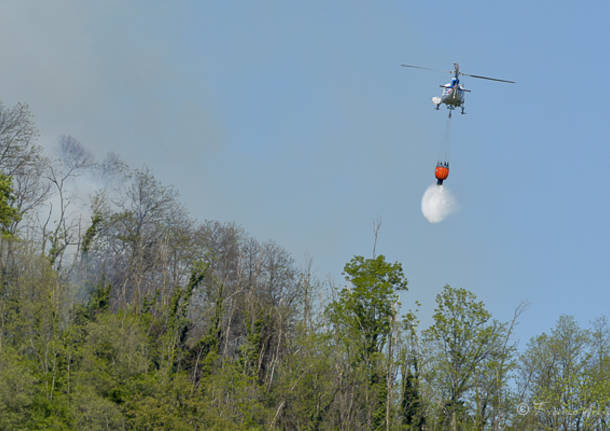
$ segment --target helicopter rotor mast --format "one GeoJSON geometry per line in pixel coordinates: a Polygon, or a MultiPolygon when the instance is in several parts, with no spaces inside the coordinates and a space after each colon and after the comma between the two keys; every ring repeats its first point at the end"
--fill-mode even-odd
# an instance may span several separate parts
{"type": "Polygon", "coordinates": [[[454,75],[455,79],[459,79],[459,75],[461,74],[459,70],[459,64],[456,62],[453,63],[454,67],[454,75]]]}

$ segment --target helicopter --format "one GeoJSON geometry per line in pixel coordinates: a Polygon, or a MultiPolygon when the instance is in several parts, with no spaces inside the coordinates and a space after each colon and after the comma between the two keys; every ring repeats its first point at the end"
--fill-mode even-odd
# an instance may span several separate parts
{"type": "MultiPolygon", "coordinates": [[[[465,93],[472,91],[467,89],[460,83],[459,77],[464,76],[508,83],[515,83],[515,81],[506,80],[479,75],[465,73],[460,71],[458,63],[453,63],[454,69],[453,71],[448,71],[454,75],[450,83],[439,85],[442,88],[441,97],[436,96],[432,98],[432,102],[436,105],[436,110],[439,110],[441,104],[445,104],[449,112],[449,119],[452,115],[452,111],[456,108],[461,108],[461,114],[465,114],[464,107],[465,93]]],[[[402,67],[435,71],[429,68],[415,65],[401,64],[402,67]]]]}

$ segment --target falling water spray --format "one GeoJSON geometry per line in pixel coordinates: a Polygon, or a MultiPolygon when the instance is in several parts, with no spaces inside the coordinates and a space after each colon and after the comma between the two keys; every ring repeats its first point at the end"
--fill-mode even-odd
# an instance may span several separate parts
{"type": "Polygon", "coordinates": [[[457,199],[455,197],[452,192],[443,185],[432,184],[427,189],[422,197],[421,208],[424,217],[431,223],[438,223],[444,220],[449,215],[455,211],[458,207],[457,199]]]}

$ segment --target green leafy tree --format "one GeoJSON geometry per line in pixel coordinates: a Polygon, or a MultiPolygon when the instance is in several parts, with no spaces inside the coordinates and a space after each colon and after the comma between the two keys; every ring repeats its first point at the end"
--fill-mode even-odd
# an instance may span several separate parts
{"type": "Polygon", "coordinates": [[[359,373],[367,378],[364,392],[363,409],[367,426],[371,429],[382,429],[386,421],[387,386],[386,385],[387,369],[384,369],[383,353],[384,347],[389,340],[398,304],[398,292],[407,290],[407,281],[400,263],[388,263],[382,254],[375,258],[366,259],[361,256],[356,256],[344,266],[344,274],[349,286],[341,290],[338,299],[330,304],[328,308],[329,316],[339,338],[345,349],[350,366],[356,371],[352,378],[357,379],[359,373]]]}
{"type": "Polygon", "coordinates": [[[608,352],[608,328],[603,319],[597,320],[593,331],[581,328],[572,316],[560,316],[556,325],[549,334],[544,333],[530,340],[526,350],[521,357],[522,390],[524,395],[524,401],[531,407],[532,413],[519,419],[522,429],[533,426],[542,429],[560,429],[565,430],[578,429],[586,431],[605,429],[610,401],[610,386],[608,378],[610,371],[608,352]]]}
{"type": "Polygon", "coordinates": [[[433,360],[433,366],[428,374],[428,378],[440,396],[439,402],[446,413],[442,419],[444,426],[456,430],[460,423],[467,422],[465,401],[465,396],[475,383],[473,377],[478,369],[491,354],[498,338],[497,325],[490,321],[491,316],[481,301],[477,301],[474,294],[466,290],[446,286],[436,297],[436,306],[433,318],[434,324],[424,331],[424,337],[431,350],[430,355],[433,360]]]}

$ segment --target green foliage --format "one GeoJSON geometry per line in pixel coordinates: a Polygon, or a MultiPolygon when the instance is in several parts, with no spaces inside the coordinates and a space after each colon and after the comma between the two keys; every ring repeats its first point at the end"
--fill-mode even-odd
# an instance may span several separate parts
{"type": "MultiPolygon", "coordinates": [[[[374,259],[354,258],[345,267],[346,280],[350,283],[327,308],[328,321],[294,321],[279,338],[283,344],[270,348],[277,309],[257,309],[255,319],[249,313],[241,323],[230,322],[225,282],[210,276],[209,263],[191,265],[189,278],[162,302],[159,294],[149,297],[145,311],[111,306],[112,284],[97,282],[86,303],[67,307],[65,282],[44,258],[24,255],[18,265],[25,270],[10,283],[5,283],[0,298],[0,429],[31,430],[45,429],[62,430],[336,430],[441,430],[488,431],[501,425],[488,412],[510,411],[500,400],[508,397],[508,383],[492,378],[501,370],[510,369],[512,350],[505,345],[506,326],[494,321],[482,302],[466,290],[446,287],[439,293],[432,326],[425,330],[420,354],[414,314],[405,315],[403,332],[397,331],[398,292],[407,288],[401,265],[386,263],[382,255],[374,259]],[[244,327],[231,355],[224,330],[230,324],[244,327]],[[195,324],[202,286],[206,288],[207,312],[201,326],[195,324]],[[259,372],[266,366],[273,368],[273,378],[259,372]],[[424,372],[420,377],[419,361],[425,361],[424,372]],[[402,353],[393,355],[391,345],[402,353]]],[[[581,330],[572,318],[562,317],[550,335],[544,334],[531,341],[522,359],[522,368],[530,377],[526,391],[529,404],[539,403],[572,412],[585,431],[604,429],[600,417],[585,412],[603,411],[610,397],[607,323],[599,322],[593,331],[581,330]]],[[[559,419],[551,410],[524,417],[512,412],[512,430],[561,426],[559,419]]]]}
{"type": "Polygon", "coordinates": [[[88,252],[94,238],[97,232],[98,226],[102,223],[103,219],[100,214],[95,214],[92,218],[91,225],[86,231],[82,241],[82,253],[85,254],[88,252]]]}
{"type": "Polygon", "coordinates": [[[542,334],[529,341],[527,349],[521,357],[523,371],[528,377],[523,389],[527,397],[526,401],[532,406],[533,414],[519,419],[520,425],[550,429],[561,427],[572,429],[579,427],[590,430],[604,429],[610,403],[610,386],[608,377],[610,373],[610,357],[609,353],[610,339],[606,320],[601,319],[596,322],[597,327],[592,331],[581,329],[572,316],[561,316],[550,334],[542,334]]]}
{"type": "Polygon", "coordinates": [[[248,376],[255,376],[258,370],[259,357],[263,340],[263,334],[265,326],[265,321],[263,318],[259,318],[251,324],[247,320],[247,333],[246,342],[240,346],[240,364],[244,374],[248,376]]]}
{"type": "Polygon", "coordinates": [[[1,173],[0,174],[0,230],[4,236],[9,235],[9,230],[12,224],[20,220],[21,216],[16,208],[12,207],[11,205],[14,198],[12,187],[12,178],[1,173]]]}
{"type": "Polygon", "coordinates": [[[341,290],[338,300],[332,302],[328,308],[330,319],[346,342],[351,343],[356,340],[359,359],[364,360],[374,354],[382,351],[390,331],[391,320],[395,315],[399,305],[398,298],[398,292],[407,289],[407,282],[400,263],[387,263],[383,254],[373,259],[366,259],[358,255],[345,265],[344,271],[345,277],[350,286],[341,290]]]}
{"type": "Polygon", "coordinates": [[[410,369],[407,369],[400,408],[401,410],[401,423],[414,430],[422,430],[425,422],[421,397],[419,390],[419,382],[416,376],[412,374],[410,369]]]}
{"type": "Polygon", "coordinates": [[[18,429],[31,420],[33,406],[35,401],[36,389],[36,378],[32,371],[32,364],[20,354],[11,348],[4,347],[0,356],[0,429],[18,429]]]}

